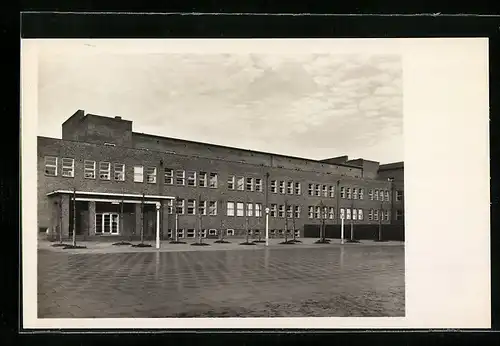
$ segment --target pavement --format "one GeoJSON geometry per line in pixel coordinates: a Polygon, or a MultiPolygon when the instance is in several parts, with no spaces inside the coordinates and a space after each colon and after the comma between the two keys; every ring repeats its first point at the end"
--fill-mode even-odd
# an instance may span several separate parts
{"type": "Polygon", "coordinates": [[[125,317],[132,318],[157,317],[330,317],[339,316],[362,317],[378,317],[405,316],[404,243],[379,243],[364,241],[360,244],[312,244],[316,239],[293,245],[279,245],[280,239],[273,239],[269,248],[262,244],[251,246],[236,245],[242,240],[233,239],[231,244],[215,244],[203,247],[163,244],[160,250],[152,248],[135,248],[88,242],[89,248],[80,250],[62,250],[41,242],[38,253],[38,318],[108,318],[125,317]]]}

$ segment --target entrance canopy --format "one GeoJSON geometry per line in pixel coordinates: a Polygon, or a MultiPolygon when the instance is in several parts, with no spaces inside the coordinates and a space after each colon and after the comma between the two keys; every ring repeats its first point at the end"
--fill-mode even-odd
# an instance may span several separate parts
{"type": "Polygon", "coordinates": [[[64,195],[75,195],[75,201],[96,201],[116,203],[138,203],[157,204],[161,200],[175,200],[175,197],[171,196],[147,195],[123,193],[114,193],[98,192],[82,191],[60,190],[56,190],[47,194],[47,196],[64,195]]]}

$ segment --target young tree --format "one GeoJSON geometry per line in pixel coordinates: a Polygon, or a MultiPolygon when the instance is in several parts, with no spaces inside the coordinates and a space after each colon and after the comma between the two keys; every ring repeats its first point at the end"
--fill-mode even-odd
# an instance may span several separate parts
{"type": "Polygon", "coordinates": [[[73,188],[73,219],[72,230],[72,234],[73,242],[72,240],[73,247],[75,247],[77,246],[76,241],[76,188],[73,188]]]}
{"type": "Polygon", "coordinates": [[[285,244],[288,243],[288,206],[289,208],[288,203],[289,202],[285,201],[285,207],[284,205],[285,211],[285,216],[284,233],[285,237],[284,242],[285,244]]]}

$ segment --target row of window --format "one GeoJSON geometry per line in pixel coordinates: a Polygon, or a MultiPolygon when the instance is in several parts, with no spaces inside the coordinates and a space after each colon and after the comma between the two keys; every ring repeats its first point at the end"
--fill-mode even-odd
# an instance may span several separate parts
{"type": "MultiPolygon", "coordinates": [[[[183,214],[186,212],[187,215],[195,215],[198,213],[199,215],[207,215],[207,205],[208,207],[208,216],[217,216],[217,201],[199,201],[192,199],[188,199],[187,202],[183,199],[176,199],[176,206],[175,212],[178,214],[183,214]],[[198,211],[197,213],[196,209],[197,202],[198,202],[198,211]]],[[[174,214],[174,200],[167,200],[168,214],[174,214]]]]}
{"type": "Polygon", "coordinates": [[[245,177],[230,175],[227,181],[227,187],[229,190],[246,191],[252,191],[263,192],[263,184],[261,178],[245,177]]]}
{"type": "MultiPolygon", "coordinates": [[[[195,238],[197,235],[195,229],[186,229],[186,233],[184,229],[178,229],[178,238],[195,238]]],[[[208,234],[208,236],[218,236],[218,229],[202,229],[200,232],[202,238],[206,238],[208,234]]],[[[269,232],[271,236],[277,235],[283,235],[285,230],[279,229],[277,230],[272,228],[269,232]]],[[[235,236],[235,229],[226,229],[225,236],[235,236]]],[[[174,234],[176,230],[168,229],[167,236],[170,240],[174,238],[173,234],[174,234]]],[[[260,230],[248,230],[248,235],[258,235],[260,232],[260,230]]],[[[296,237],[299,237],[301,231],[297,230],[295,232],[296,237]]],[[[293,232],[289,229],[286,233],[290,234],[293,232]]]]}
{"type": "Polygon", "coordinates": [[[293,194],[297,195],[301,195],[301,183],[299,182],[287,181],[288,182],[283,181],[271,180],[270,183],[270,190],[272,193],[276,193],[293,195],[293,194]]]}

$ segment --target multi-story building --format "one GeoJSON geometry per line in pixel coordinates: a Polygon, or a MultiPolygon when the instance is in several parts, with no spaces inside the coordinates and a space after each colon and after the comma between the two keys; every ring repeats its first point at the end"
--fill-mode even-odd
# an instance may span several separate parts
{"type": "Polygon", "coordinates": [[[244,236],[247,231],[262,234],[265,228],[265,209],[269,208],[269,226],[271,237],[294,231],[301,237],[305,225],[318,225],[323,222],[339,225],[341,217],[355,224],[401,223],[403,219],[403,163],[381,165],[377,162],[360,159],[350,161],[346,155],[320,161],[157,136],[132,131],[132,122],[118,117],[113,118],[90,114],[79,110],[62,124],[62,139],[38,137],[38,227],[56,238],[60,231],[64,237],[72,236],[73,224],[77,235],[86,237],[109,236],[133,237],[139,235],[142,228],[146,237],[153,237],[158,222],[163,239],[173,238],[176,230],[181,238],[194,238],[198,228],[205,237],[217,237],[221,231],[227,236],[244,236]]]}

